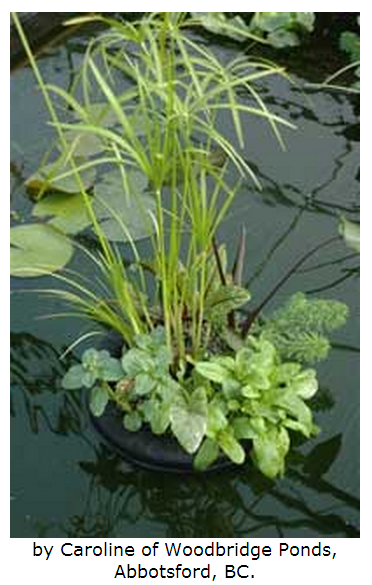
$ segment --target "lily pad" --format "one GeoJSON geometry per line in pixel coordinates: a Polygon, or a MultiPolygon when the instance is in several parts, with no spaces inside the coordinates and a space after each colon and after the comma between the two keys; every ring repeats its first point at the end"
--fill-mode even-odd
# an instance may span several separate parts
{"type": "MultiPolygon", "coordinates": [[[[77,180],[70,163],[67,163],[61,158],[42,167],[26,181],[26,186],[31,195],[38,200],[46,193],[51,191],[65,193],[77,193],[81,191],[81,184],[77,180]]],[[[85,190],[90,189],[94,183],[95,175],[95,167],[79,170],[79,176],[85,190]]],[[[76,167],[78,170],[83,161],[80,159],[75,159],[76,167]]]]}
{"type": "Polygon", "coordinates": [[[62,268],[68,263],[72,256],[73,252],[73,247],[69,239],[59,232],[52,226],[41,224],[31,224],[27,225],[15,226],[10,229],[10,271],[12,276],[23,277],[37,277],[43,275],[52,273],[62,268]]]}
{"type": "Polygon", "coordinates": [[[75,130],[72,125],[71,130],[66,131],[64,135],[69,148],[70,148],[74,156],[79,156],[88,158],[94,155],[101,153],[103,149],[103,145],[101,139],[93,134],[76,130],[75,130]]]}
{"type": "Polygon", "coordinates": [[[45,217],[52,216],[48,224],[57,228],[68,234],[76,234],[88,227],[91,223],[87,209],[81,194],[74,194],[52,193],[45,196],[42,200],[35,204],[31,215],[38,217],[45,217]]]}
{"type": "Polygon", "coordinates": [[[339,228],[339,232],[343,237],[347,246],[356,252],[360,253],[360,225],[354,222],[347,220],[343,215],[340,219],[339,228]]]}
{"type": "Polygon", "coordinates": [[[137,240],[149,237],[154,231],[154,225],[150,215],[156,213],[156,205],[153,197],[143,193],[147,183],[147,179],[143,174],[134,172],[128,175],[128,179],[130,194],[126,193],[119,173],[115,172],[105,177],[104,181],[97,185],[93,202],[93,208],[102,229],[107,238],[112,241],[121,242],[131,240],[137,240]]]}

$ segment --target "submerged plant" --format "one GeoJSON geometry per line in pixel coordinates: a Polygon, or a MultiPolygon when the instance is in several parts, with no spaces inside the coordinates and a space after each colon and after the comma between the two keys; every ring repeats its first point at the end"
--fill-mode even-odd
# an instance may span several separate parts
{"type": "MultiPolygon", "coordinates": [[[[266,321],[257,310],[245,315],[251,293],[242,285],[245,233],[241,237],[233,267],[229,265],[225,247],[217,244],[218,231],[239,189],[241,179],[249,177],[259,186],[258,180],[243,155],[245,119],[255,115],[268,123],[281,146],[280,125],[291,125],[267,109],[255,83],[269,75],[285,73],[275,66],[242,56],[224,66],[208,48],[198,45],[186,31],[190,23],[184,13],[150,13],[134,24],[102,17],[83,17],[72,22],[99,20],[109,28],[89,43],[73,92],[45,84],[24,37],[24,43],[47,104],[58,138],[58,153],[28,183],[36,192],[35,216],[53,215],[49,229],[64,229],[74,234],[91,224],[100,250],[96,254],[79,246],[91,263],[93,271],[87,276],[71,270],[52,274],[59,285],[39,292],[63,299],[72,307],[71,314],[84,317],[120,334],[123,351],[120,359],[91,347],[83,355],[81,364],[73,366],[63,379],[64,389],[90,388],[92,413],[101,416],[110,400],[116,404],[126,429],[135,432],[147,424],[154,434],[172,434],[188,454],[195,455],[195,467],[205,470],[222,452],[238,465],[244,461],[246,446],[260,470],[270,478],[282,474],[292,431],[308,437],[316,431],[307,402],[317,390],[315,372],[301,367],[300,362],[324,357],[329,344],[324,334],[346,320],[346,307],[326,301],[309,301],[300,294],[266,321]],[[230,116],[234,137],[229,140],[218,127],[219,112],[230,116]],[[59,188],[63,204],[47,193],[51,185],[59,188]],[[147,237],[150,251],[144,255],[136,241],[147,237]],[[66,212],[67,197],[71,197],[78,217],[66,212]],[[60,121],[56,106],[65,108],[69,121],[60,121]],[[123,251],[118,242],[126,242],[127,260],[123,260],[123,251]],[[89,182],[94,170],[94,184],[89,182]]],[[[24,34],[15,15],[16,27],[24,34]]]]}

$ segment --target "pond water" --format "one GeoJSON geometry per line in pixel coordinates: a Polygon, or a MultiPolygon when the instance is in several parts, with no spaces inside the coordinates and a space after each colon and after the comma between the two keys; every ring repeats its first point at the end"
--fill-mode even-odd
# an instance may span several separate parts
{"type": "MultiPolygon", "coordinates": [[[[11,334],[11,537],[243,537],[313,537],[318,536],[355,537],[359,535],[359,287],[357,268],[360,260],[339,241],[321,251],[295,273],[271,303],[271,309],[296,290],[344,301],[351,307],[348,324],[334,336],[335,346],[329,359],[319,366],[320,389],[316,419],[322,430],[318,437],[295,449],[289,460],[285,478],[272,482],[264,479],[248,463],[239,469],[201,475],[180,475],[146,471],[117,458],[93,431],[82,398],[76,393],[67,394],[60,389],[60,380],[70,358],[58,359],[65,348],[85,329],[82,321],[39,318],[60,309],[56,301],[48,302],[25,289],[48,288],[50,279],[12,279],[11,334]]],[[[342,211],[349,219],[357,219],[359,183],[358,105],[349,96],[305,89],[306,80],[297,75],[292,86],[283,80],[266,81],[262,89],[273,110],[295,122],[298,130],[285,132],[287,152],[281,152],[267,128],[255,120],[247,128],[246,158],[256,167],[263,186],[262,194],[247,183],[237,198],[220,235],[233,250],[242,223],[247,228],[247,260],[244,272],[256,303],[304,252],[337,233],[337,217],[342,211]]],[[[28,220],[32,206],[23,188],[23,180],[36,169],[51,140],[52,129],[45,125],[46,111],[29,68],[14,71],[11,86],[11,206],[16,222],[28,220]]],[[[44,55],[39,64],[45,79],[66,85],[79,62],[84,40],[72,39],[44,55]]],[[[90,270],[78,256],[73,261],[74,268],[90,270]]],[[[231,46],[223,48],[224,55],[233,54],[237,49],[231,46]]],[[[231,120],[221,120],[229,133],[231,120]]]]}

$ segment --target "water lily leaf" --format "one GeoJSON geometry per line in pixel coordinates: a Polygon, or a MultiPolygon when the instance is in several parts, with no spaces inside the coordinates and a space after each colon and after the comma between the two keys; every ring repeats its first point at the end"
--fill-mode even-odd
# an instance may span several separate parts
{"type": "Polygon", "coordinates": [[[182,395],[178,396],[170,411],[170,417],[172,430],[182,447],[190,454],[196,452],[205,434],[207,425],[207,400],[204,388],[197,388],[189,398],[182,395]]]}
{"type": "Polygon", "coordinates": [[[74,157],[75,156],[85,157],[88,158],[97,154],[101,153],[103,149],[103,145],[101,139],[97,136],[92,133],[84,132],[77,130],[79,129],[74,130],[72,126],[71,130],[65,131],[64,136],[69,148],[74,157]]]}
{"type": "MultiPolygon", "coordinates": [[[[115,113],[107,102],[92,102],[84,105],[84,114],[91,124],[95,124],[100,125],[104,127],[110,127],[114,125],[118,122],[117,117],[115,113]]],[[[75,121],[82,122],[86,122],[86,119],[81,117],[77,111],[72,114],[75,121]]]]}
{"type": "Polygon", "coordinates": [[[68,234],[75,234],[87,228],[91,223],[87,209],[81,194],[72,194],[50,193],[34,205],[32,215],[36,217],[45,217],[52,216],[48,223],[68,234]]]}
{"type": "Polygon", "coordinates": [[[339,232],[343,237],[347,246],[356,252],[360,253],[360,225],[354,222],[349,221],[343,216],[341,216],[339,224],[339,232]]]}
{"type": "MultiPolygon", "coordinates": [[[[55,191],[63,193],[77,193],[81,191],[81,184],[77,180],[70,163],[66,163],[65,158],[61,157],[60,158],[44,166],[40,169],[27,180],[25,184],[27,189],[34,198],[39,199],[46,193],[51,191],[55,191]]],[[[95,177],[95,171],[94,167],[87,168],[79,171],[79,166],[83,161],[76,157],[75,162],[80,178],[85,190],[89,190],[93,185],[95,177]]]]}
{"type": "Polygon", "coordinates": [[[51,273],[61,269],[68,263],[72,256],[73,252],[73,247],[69,239],[59,232],[52,226],[41,224],[30,224],[28,225],[15,226],[10,229],[10,270],[12,276],[23,277],[35,277],[51,273]]]}
{"type": "Polygon", "coordinates": [[[91,391],[90,396],[90,404],[89,402],[90,409],[94,416],[98,417],[102,415],[104,411],[109,400],[108,394],[106,390],[103,386],[94,386],[91,391]]]}
{"type": "Polygon", "coordinates": [[[129,178],[129,194],[125,193],[121,177],[117,172],[108,176],[96,187],[93,207],[101,227],[107,238],[112,241],[124,242],[130,239],[137,240],[149,237],[154,231],[154,225],[151,218],[151,214],[155,215],[156,207],[154,199],[143,192],[148,183],[146,177],[140,173],[130,173],[129,178]]]}
{"type": "MultiPolygon", "coordinates": [[[[87,116],[86,119],[81,117],[78,112],[74,112],[73,117],[76,122],[81,122],[86,123],[87,120],[91,124],[106,128],[112,128],[119,124],[118,117],[111,107],[107,102],[96,102],[84,106],[84,112],[87,116]]],[[[141,112],[138,108],[134,108],[132,113],[126,114],[131,127],[131,128],[138,137],[146,134],[146,122],[141,112]]],[[[98,141],[100,144],[100,149],[102,152],[103,148],[102,141],[93,134],[89,133],[92,138],[91,145],[92,147],[94,142],[98,145],[98,141]]],[[[88,136],[87,132],[82,134],[88,136]]],[[[72,128],[71,132],[74,132],[73,126],[72,128]]],[[[69,130],[65,133],[68,134],[69,130]]]]}

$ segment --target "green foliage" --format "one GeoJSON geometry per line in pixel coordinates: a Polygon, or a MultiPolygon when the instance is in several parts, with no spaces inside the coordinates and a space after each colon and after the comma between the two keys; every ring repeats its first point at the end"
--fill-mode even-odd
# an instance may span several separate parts
{"type": "Polygon", "coordinates": [[[52,226],[36,224],[23,225],[11,227],[10,232],[10,272],[12,276],[23,277],[36,277],[52,273],[62,268],[68,263],[72,256],[73,252],[73,247],[68,238],[52,226]]]}
{"type": "Polygon", "coordinates": [[[312,12],[255,12],[250,24],[251,31],[261,36],[271,45],[276,48],[292,47],[300,44],[302,35],[312,32],[315,20],[315,14],[312,12]]]}
{"type": "Polygon", "coordinates": [[[263,337],[273,343],[279,352],[283,359],[294,359],[301,362],[312,362],[324,359],[328,356],[330,344],[325,334],[344,325],[348,316],[348,309],[345,304],[335,300],[309,299],[302,293],[296,293],[280,308],[271,315],[259,329],[263,337]]]}
{"type": "Polygon", "coordinates": [[[313,31],[315,19],[315,13],[311,12],[254,12],[248,25],[240,15],[230,16],[222,12],[193,12],[192,15],[196,20],[196,22],[212,33],[222,35],[237,41],[252,40],[260,40],[276,48],[294,47],[300,44],[302,36],[313,31]]]}
{"type": "Polygon", "coordinates": [[[339,44],[341,49],[347,53],[351,61],[360,61],[360,37],[356,33],[349,31],[344,31],[340,36],[339,44]]]}
{"type": "Polygon", "coordinates": [[[317,382],[314,370],[301,368],[300,363],[282,362],[274,346],[266,340],[250,337],[246,346],[235,354],[215,356],[194,363],[191,375],[183,372],[172,373],[172,357],[165,342],[164,330],[160,327],[149,334],[136,336],[135,346],[128,350],[124,347],[122,360],[114,359],[104,350],[99,352],[92,348],[84,352],[81,363],[71,367],[64,377],[62,384],[65,389],[72,390],[82,387],[91,388],[90,408],[95,416],[101,416],[109,400],[113,400],[123,413],[123,425],[128,430],[135,433],[147,423],[154,434],[171,433],[187,453],[195,455],[194,464],[196,469],[205,470],[222,452],[236,464],[242,464],[246,457],[244,441],[251,440],[253,447],[252,456],[255,463],[264,474],[272,478],[283,474],[285,457],[289,448],[290,441],[287,428],[309,437],[315,432],[311,411],[305,402],[317,392],[317,382]]]}
{"type": "Polygon", "coordinates": [[[62,387],[67,390],[75,390],[84,387],[90,389],[90,409],[95,416],[102,416],[112,392],[107,382],[116,382],[123,378],[124,374],[119,360],[110,356],[109,352],[105,350],[98,351],[93,348],[89,348],[83,354],[81,364],[73,365],[66,373],[62,380],[62,387]]]}
{"type": "Polygon", "coordinates": [[[214,34],[222,35],[237,41],[242,41],[254,38],[254,36],[249,27],[240,16],[228,17],[222,12],[192,12],[191,14],[198,24],[199,24],[208,31],[214,34]]]}
{"type": "MultiPolygon", "coordinates": [[[[81,192],[81,183],[76,181],[75,175],[71,168],[71,163],[65,156],[61,156],[52,162],[41,167],[38,172],[31,176],[26,182],[26,187],[35,199],[40,199],[46,192],[75,193],[81,192]]],[[[86,168],[81,168],[79,175],[85,189],[87,190],[92,187],[95,179],[95,170],[93,166],[86,168]]],[[[83,162],[81,158],[75,158],[77,166],[83,162]]]]}
{"type": "MultiPolygon", "coordinates": [[[[323,333],[341,324],[346,317],[345,305],[323,301],[309,301],[302,294],[297,295],[245,341],[242,337],[237,313],[251,298],[242,285],[244,237],[240,241],[234,267],[229,270],[225,248],[216,246],[217,233],[243,181],[249,176],[259,188],[258,181],[244,154],[244,124],[253,116],[265,120],[282,147],[279,125],[293,126],[268,110],[260,93],[260,80],[283,70],[245,54],[227,64],[220,63],[213,52],[184,33],[185,24],[196,24],[183,13],[147,13],[139,22],[125,23],[95,15],[85,17],[78,22],[100,21],[108,27],[88,45],[73,91],[45,84],[18,20],[12,13],[57,133],[57,157],[53,163],[46,163],[28,185],[40,200],[33,213],[40,217],[52,216],[44,231],[68,241],[54,226],[74,234],[91,222],[100,247],[98,254],[83,250],[94,266],[94,288],[87,277],[71,271],[54,276],[65,288],[44,291],[72,304],[77,314],[120,332],[125,344],[121,360],[93,348],[84,352],[81,363],[73,366],[63,378],[64,389],[89,388],[92,414],[101,416],[109,400],[114,402],[122,413],[124,427],[134,433],[147,424],[155,435],[173,434],[185,451],[195,456],[195,467],[203,470],[222,453],[241,465],[251,444],[253,461],[268,478],[282,474],[292,431],[308,437],[316,431],[307,401],[318,389],[314,370],[303,370],[298,362],[323,357],[329,345],[323,333]],[[227,139],[217,123],[221,111],[231,117],[232,137],[227,139]],[[110,242],[125,241],[134,261],[129,270],[117,245],[110,242]],[[148,236],[151,260],[144,259],[135,242],[148,236]],[[98,169],[104,177],[92,185],[98,169]],[[56,112],[65,107],[63,122],[56,112]]],[[[257,13],[255,28],[270,42],[293,45],[298,31],[312,28],[312,13],[257,13]]],[[[213,28],[216,18],[227,33],[254,38],[240,18],[214,17],[220,13],[204,13],[204,18],[213,28]]],[[[12,246],[28,248],[20,232],[13,231],[12,246]]],[[[31,243],[29,261],[40,262],[31,243]]],[[[55,271],[69,260],[68,255],[53,266],[55,271]]]]}
{"type": "Polygon", "coordinates": [[[197,451],[205,435],[207,424],[207,398],[205,389],[201,387],[196,389],[190,394],[179,393],[177,397],[173,402],[170,411],[171,428],[173,433],[187,453],[193,454],[197,451]]]}
{"type": "MultiPolygon", "coordinates": [[[[360,78],[360,36],[354,32],[348,31],[344,31],[340,36],[339,45],[341,50],[347,53],[349,57],[351,63],[354,68],[354,72],[357,77],[360,78]]],[[[354,82],[353,87],[359,90],[360,86],[360,80],[354,82]]],[[[359,18],[358,21],[359,24],[359,18]]]]}
{"type": "Polygon", "coordinates": [[[83,353],[81,364],[73,365],[65,375],[62,381],[62,387],[69,390],[77,389],[83,387],[90,388],[98,381],[114,382],[120,380],[123,376],[123,371],[119,360],[111,357],[108,351],[104,350],[98,351],[94,348],[90,348],[83,353]]]}
{"type": "Polygon", "coordinates": [[[67,234],[76,234],[91,225],[91,221],[87,212],[86,206],[80,193],[71,194],[55,193],[49,193],[34,205],[32,215],[39,218],[44,218],[49,217],[48,225],[54,226],[56,228],[67,234]]]}
{"type": "Polygon", "coordinates": [[[316,432],[310,408],[304,403],[315,394],[318,387],[315,370],[303,370],[300,364],[293,362],[282,362],[274,346],[267,340],[250,337],[247,346],[238,351],[234,356],[212,357],[209,361],[196,362],[195,369],[200,375],[215,385],[221,386],[221,392],[216,391],[208,407],[207,429],[206,433],[208,440],[204,442],[195,461],[197,467],[201,469],[208,465],[218,454],[217,446],[231,459],[238,464],[244,461],[245,453],[240,440],[251,440],[253,444],[252,456],[255,463],[265,475],[272,478],[284,473],[285,460],[290,444],[288,429],[299,432],[308,438],[316,432]]]}

